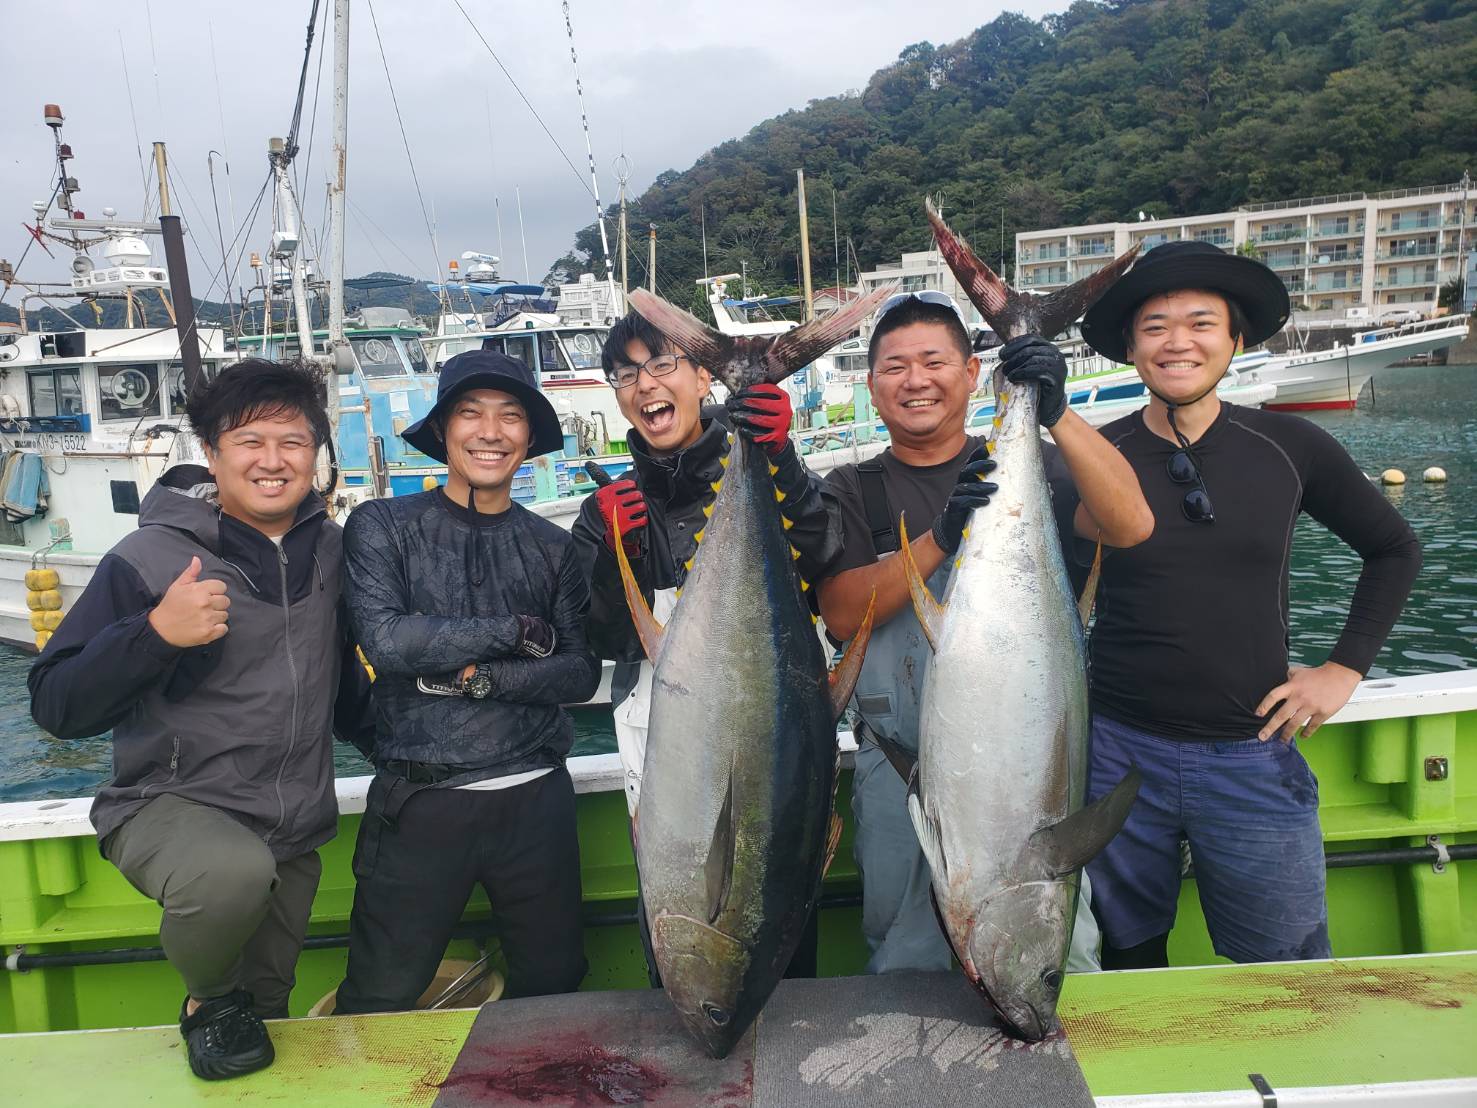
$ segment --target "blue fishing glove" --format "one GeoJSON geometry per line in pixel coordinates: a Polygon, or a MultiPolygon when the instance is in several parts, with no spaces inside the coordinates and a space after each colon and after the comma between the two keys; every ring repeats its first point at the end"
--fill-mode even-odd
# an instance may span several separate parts
{"type": "Polygon", "coordinates": [[[959,473],[958,481],[943,511],[933,523],[931,531],[935,542],[944,553],[951,556],[956,552],[962,540],[962,533],[973,511],[987,504],[991,496],[998,491],[998,485],[983,478],[997,466],[982,445],[973,452],[959,473]]]}
{"type": "Polygon", "coordinates": [[[1006,380],[1013,384],[1021,385],[1034,382],[1039,385],[1038,420],[1042,427],[1050,428],[1060,419],[1067,406],[1065,387],[1067,365],[1065,357],[1055,345],[1038,335],[1019,336],[1000,348],[999,359],[1006,380]]]}

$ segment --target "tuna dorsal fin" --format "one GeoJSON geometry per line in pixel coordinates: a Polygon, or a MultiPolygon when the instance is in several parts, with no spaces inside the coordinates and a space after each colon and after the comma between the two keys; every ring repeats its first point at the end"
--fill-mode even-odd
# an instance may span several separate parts
{"type": "Polygon", "coordinates": [[[876,593],[874,588],[862,622],[846,649],[840,661],[830,673],[829,680],[831,703],[834,717],[839,719],[850,700],[861,671],[866,649],[871,635],[875,607],[876,593]]]}
{"type": "Polygon", "coordinates": [[[876,290],[823,318],[814,320],[779,336],[764,354],[765,379],[771,383],[778,383],[828,350],[850,334],[885,298],[897,290],[895,286],[887,286],[876,290]]]}
{"type": "Polygon", "coordinates": [[[904,750],[898,743],[871,731],[869,735],[907,786],[912,782],[916,769],[917,757],[904,750]]]}
{"type": "Polygon", "coordinates": [[[918,840],[936,884],[947,885],[948,875],[938,822],[929,815],[919,790],[918,775],[915,767],[909,779],[907,801],[909,812],[918,840]]]}
{"type": "Polygon", "coordinates": [[[1050,338],[1079,318],[1129,267],[1140,249],[1137,245],[1096,272],[1064,289],[1044,297],[1018,291],[1004,281],[971,250],[963,238],[950,229],[930,200],[925,200],[926,213],[940,251],[972,301],[997,334],[1007,340],[1031,333],[1050,338]]]}
{"type": "Polygon", "coordinates": [[[734,826],[733,775],[730,767],[724,799],[712,832],[708,854],[704,863],[709,925],[716,921],[726,902],[731,888],[736,837],[734,826]]]}
{"type": "Polygon", "coordinates": [[[912,554],[904,516],[899,515],[899,549],[898,556],[902,558],[916,617],[931,648],[936,651],[946,607],[935,600],[917,566],[912,554]]]}
{"type": "Polygon", "coordinates": [[[635,629],[649,659],[654,661],[659,654],[666,628],[654,616],[635,578],[620,535],[620,527],[618,519],[613,522],[616,555],[625,595],[635,629]]]}
{"type": "Polygon", "coordinates": [[[1098,854],[1118,832],[1129,814],[1138,792],[1140,775],[1137,769],[1130,769],[1129,773],[1107,794],[1057,823],[1039,830],[1031,836],[1032,843],[1040,853],[1051,876],[1060,877],[1077,870],[1098,854]]]}
{"type": "Polygon", "coordinates": [[[826,875],[833,861],[841,839],[843,825],[840,815],[833,810],[830,817],[828,837],[822,872],[822,879],[826,875]]]}
{"type": "Polygon", "coordinates": [[[643,289],[634,289],[628,294],[631,306],[684,352],[697,360],[699,364],[712,368],[725,362],[734,345],[732,339],[709,327],[690,313],[643,289]]]}
{"type": "Polygon", "coordinates": [[[1078,604],[1079,616],[1085,630],[1092,612],[1100,579],[1103,546],[1100,537],[1097,543],[1093,563],[1078,604]]]}

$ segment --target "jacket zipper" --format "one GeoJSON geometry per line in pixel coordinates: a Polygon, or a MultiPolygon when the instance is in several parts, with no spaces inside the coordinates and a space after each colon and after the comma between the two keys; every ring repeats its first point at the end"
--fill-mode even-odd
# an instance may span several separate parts
{"type": "MultiPolygon", "coordinates": [[[[180,740],[178,736],[173,736],[172,752],[169,764],[171,772],[170,776],[163,784],[167,785],[172,783],[177,779],[180,750],[180,740]]],[[[140,799],[147,797],[149,791],[155,785],[147,785],[140,792],[140,799]]]]}
{"type": "Polygon", "coordinates": [[[292,710],[290,720],[289,741],[278,770],[275,783],[275,790],[279,805],[279,819],[264,839],[269,844],[285,822],[285,803],[282,793],[282,779],[295,747],[298,725],[298,703],[299,699],[298,676],[291,644],[290,605],[287,576],[288,561],[285,549],[278,547],[281,599],[284,621],[284,636],[292,693],[292,710]]]}

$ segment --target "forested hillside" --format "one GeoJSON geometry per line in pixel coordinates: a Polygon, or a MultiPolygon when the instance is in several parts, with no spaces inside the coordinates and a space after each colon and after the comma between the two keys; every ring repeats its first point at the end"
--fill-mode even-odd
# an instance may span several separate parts
{"type": "MultiPolygon", "coordinates": [[[[767,121],[704,155],[689,170],[664,172],[630,207],[632,280],[644,279],[646,224],[659,225],[658,287],[685,303],[703,270],[701,225],[706,218],[709,273],[746,270],[769,292],[797,283],[798,221],[794,170],[804,167],[817,286],[834,278],[832,191],[843,248],[847,238],[865,268],[928,245],[920,198],[940,193],[946,216],[992,258],[999,257],[1002,215],[1008,254],[1015,231],[1072,223],[1211,212],[1250,202],[1455,181],[1477,160],[1477,4],[1454,0],[1083,0],[1041,22],[1006,13],[956,44],[912,44],[861,91],[822,100],[767,121]]],[[[575,251],[556,265],[588,269],[599,252],[594,225],[578,234],[575,251]]]]}

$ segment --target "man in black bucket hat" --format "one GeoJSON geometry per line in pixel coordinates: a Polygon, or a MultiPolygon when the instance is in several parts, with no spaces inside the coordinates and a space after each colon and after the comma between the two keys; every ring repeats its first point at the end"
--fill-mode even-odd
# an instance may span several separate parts
{"type": "Polygon", "coordinates": [[[472,351],[452,357],[442,369],[435,407],[402,435],[412,446],[449,466],[445,488],[366,503],[350,514],[344,536],[350,614],[366,656],[376,672],[374,694],[379,713],[376,765],[353,863],[357,885],[351,922],[348,972],[336,999],[339,1014],[409,1009],[430,983],[475,884],[487,892],[507,965],[510,996],[574,991],[586,971],[580,918],[581,888],[573,787],[565,766],[574,728],[561,703],[582,701],[595,691],[600,670],[584,639],[589,592],[568,532],[512,501],[512,481],[525,458],[558,450],[563,441],[557,416],[524,363],[494,352],[472,351]]]}
{"type": "Polygon", "coordinates": [[[1317,782],[1296,746],[1343,706],[1376,657],[1420,568],[1419,544],[1409,526],[1330,435],[1306,419],[1223,403],[1215,391],[1237,351],[1272,337],[1288,320],[1288,292],[1268,267],[1204,243],[1172,242],[1151,250],[1085,314],[1082,335],[1099,353],[1133,362],[1151,395],[1149,406],[1102,428],[1133,467],[1157,521],[1151,538],[1136,547],[1106,552],[1090,644],[1093,720],[1088,801],[1102,795],[1134,764],[1144,775],[1139,797],[1122,831],[1088,867],[1103,939],[1104,969],[1165,966],[1182,870],[1181,842],[1189,841],[1201,902],[1216,952],[1239,963],[1330,956],[1317,782]],[[1303,512],[1332,531],[1364,559],[1345,628],[1321,665],[1290,669],[1289,562],[1295,524],[1303,512]]]}

